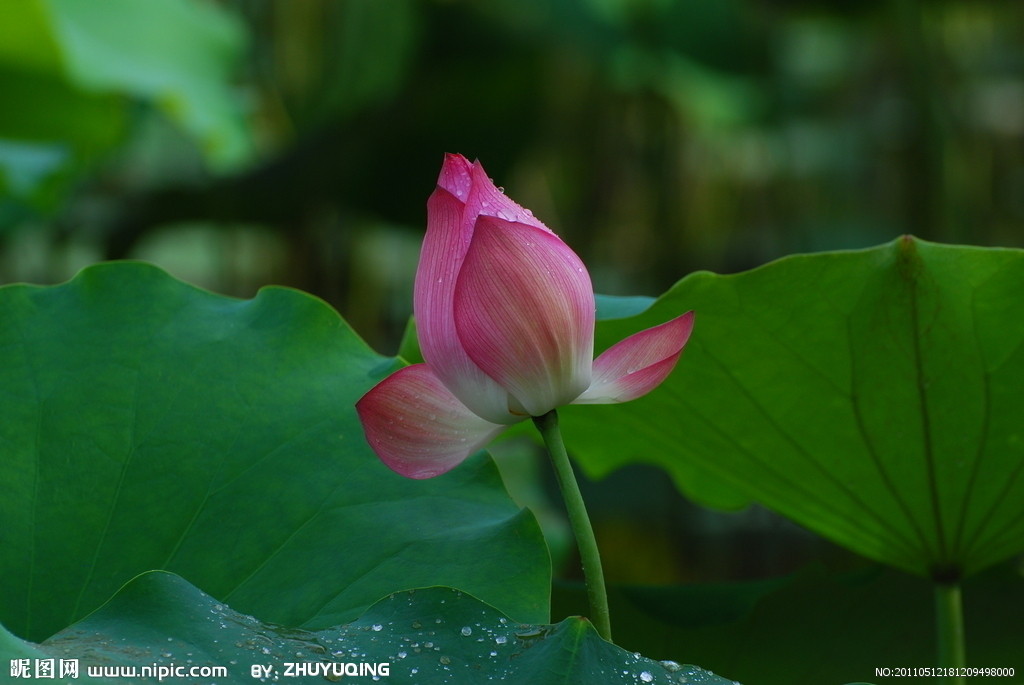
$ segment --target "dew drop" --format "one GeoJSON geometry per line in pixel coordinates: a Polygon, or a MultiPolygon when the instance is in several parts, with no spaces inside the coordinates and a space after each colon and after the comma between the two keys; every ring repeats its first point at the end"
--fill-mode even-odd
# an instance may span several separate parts
{"type": "Polygon", "coordinates": [[[472,628],[468,626],[464,626],[460,631],[463,636],[470,636],[472,633],[472,628]]]}
{"type": "Polygon", "coordinates": [[[495,639],[496,644],[505,644],[507,641],[507,637],[503,635],[498,635],[495,639]]]}
{"type": "Polygon", "coordinates": [[[380,624],[373,624],[372,626],[372,630],[376,632],[378,632],[382,630],[383,626],[380,624]]]}
{"type": "Polygon", "coordinates": [[[516,632],[516,636],[521,639],[531,639],[543,636],[545,631],[542,627],[536,627],[524,626],[524,629],[516,632]]]}
{"type": "Polygon", "coordinates": [[[439,658],[439,662],[444,665],[447,665],[451,663],[451,658],[445,655],[443,655],[439,658]]]}
{"type": "Polygon", "coordinates": [[[645,683],[651,683],[654,679],[653,675],[648,671],[642,671],[639,676],[641,681],[645,683]]]}

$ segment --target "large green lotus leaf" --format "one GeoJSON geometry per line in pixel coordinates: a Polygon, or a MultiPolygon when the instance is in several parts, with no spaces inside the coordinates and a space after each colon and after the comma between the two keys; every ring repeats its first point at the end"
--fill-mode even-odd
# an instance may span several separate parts
{"type": "Polygon", "coordinates": [[[427,481],[408,481],[384,467],[365,443],[353,403],[397,363],[372,352],[334,311],[313,296],[283,288],[265,288],[252,301],[221,297],[181,283],[153,266],[115,262],[88,268],[67,284],[50,287],[15,285],[0,288],[0,583],[5,589],[0,621],[23,638],[42,639],[91,612],[133,576],[150,569],[171,569],[243,611],[292,626],[321,627],[350,620],[387,592],[436,583],[463,588],[521,621],[547,621],[550,569],[546,548],[532,515],[512,504],[489,457],[481,454],[445,476],[427,481]]]}
{"type": "Polygon", "coordinates": [[[373,675],[345,675],[346,666],[389,664],[386,676],[377,671],[376,677],[385,682],[424,685],[435,683],[467,684],[494,681],[539,685],[572,683],[737,685],[697,667],[647,659],[602,640],[588,621],[574,616],[554,625],[519,623],[465,593],[448,588],[434,587],[396,593],[379,601],[357,619],[348,624],[317,631],[298,630],[267,623],[235,611],[172,574],[157,572],[141,575],[122,588],[110,602],[91,615],[37,647],[59,664],[61,659],[79,659],[79,675],[86,676],[88,667],[222,666],[228,675],[207,679],[221,684],[275,681],[307,683],[374,679],[373,675]]]}
{"type": "Polygon", "coordinates": [[[17,637],[0,625],[0,662],[5,672],[9,672],[9,660],[16,659],[27,659],[31,660],[45,658],[50,656],[38,646],[17,637]]]}
{"type": "MultiPolygon", "coordinates": [[[[616,637],[623,648],[661,659],[678,652],[696,663],[744,682],[766,685],[792,685],[796,683],[837,683],[876,679],[876,667],[911,667],[936,664],[933,588],[921,579],[893,569],[874,566],[833,574],[816,565],[783,577],[755,581],[702,583],[680,586],[611,586],[609,596],[616,637]]],[[[1003,564],[967,579],[963,585],[968,663],[1016,669],[1017,677],[1001,679],[1008,684],[1021,682],[1024,665],[1024,622],[1020,621],[1019,607],[1024,605],[1024,584],[1019,570],[1003,564]]],[[[583,586],[558,583],[553,594],[552,610],[554,619],[586,609],[587,601],[583,586]]],[[[899,679],[911,685],[935,684],[939,680],[923,676],[899,679]]]]}
{"type": "Polygon", "coordinates": [[[641,400],[622,405],[568,407],[561,413],[568,446],[594,476],[636,460],[661,465],[693,498],[712,504],[736,505],[742,496],[759,501],[802,524],[862,554],[923,575],[949,580],[980,569],[1024,549],[1024,251],[933,245],[909,237],[869,250],[790,257],[746,273],[728,276],[699,273],[688,276],[639,316],[602,322],[598,328],[598,348],[691,309],[697,311],[694,335],[675,372],[664,385],[641,400]]]}

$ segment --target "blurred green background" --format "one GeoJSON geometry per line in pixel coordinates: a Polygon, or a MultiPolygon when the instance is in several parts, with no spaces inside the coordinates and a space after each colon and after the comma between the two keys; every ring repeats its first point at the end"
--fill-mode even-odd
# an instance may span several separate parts
{"type": "MultiPolygon", "coordinates": [[[[225,0],[23,0],[6,5],[0,40],[0,282],[58,283],[99,259],[150,260],[191,283],[245,298],[269,283],[298,287],[328,300],[378,351],[394,353],[411,311],[412,282],[425,220],[425,204],[446,151],[481,159],[494,181],[566,239],[589,265],[598,293],[656,295],[693,270],[736,272],[790,253],[872,246],[907,232],[937,242],[1024,246],[1024,3],[1007,1],[839,0],[225,0]]],[[[814,558],[847,569],[857,561],[761,508],[728,515],[699,509],[683,500],[662,473],[637,466],[587,488],[611,582],[646,583],[763,578],[794,571],[814,558]]],[[[510,441],[495,448],[514,494],[541,514],[562,575],[576,574],[544,464],[531,443],[510,441]]]]}

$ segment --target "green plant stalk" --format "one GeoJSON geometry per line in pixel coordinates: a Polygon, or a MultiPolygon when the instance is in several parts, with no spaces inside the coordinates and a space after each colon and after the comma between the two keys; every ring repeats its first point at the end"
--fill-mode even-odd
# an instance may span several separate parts
{"type": "Polygon", "coordinates": [[[541,416],[532,418],[541,434],[550,455],[556,476],[566,507],[569,519],[579,550],[590,609],[590,618],[601,637],[611,642],[610,615],[601,560],[593,530],[582,495],[566,451],[558,425],[558,417],[555,409],[541,416]]]}
{"type": "MultiPolygon", "coordinates": [[[[945,668],[956,668],[961,669],[966,667],[966,651],[961,589],[958,583],[937,583],[935,585],[936,614],[939,665],[945,668]]],[[[965,685],[967,681],[964,675],[959,674],[943,680],[950,685],[965,685]]]]}

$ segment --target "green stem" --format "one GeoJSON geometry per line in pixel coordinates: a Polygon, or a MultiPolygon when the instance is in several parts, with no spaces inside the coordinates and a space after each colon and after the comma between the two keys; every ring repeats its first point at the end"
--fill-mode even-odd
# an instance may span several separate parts
{"type": "MultiPolygon", "coordinates": [[[[962,668],[966,667],[965,635],[960,584],[955,583],[935,583],[937,633],[938,637],[938,657],[940,666],[962,668]]],[[[966,685],[966,676],[957,675],[944,680],[951,685],[966,685]]]]}
{"type": "Polygon", "coordinates": [[[558,427],[557,411],[553,410],[533,419],[549,452],[579,551],[588,597],[592,622],[601,636],[610,643],[611,637],[610,616],[601,561],[593,529],[558,427]]]}

